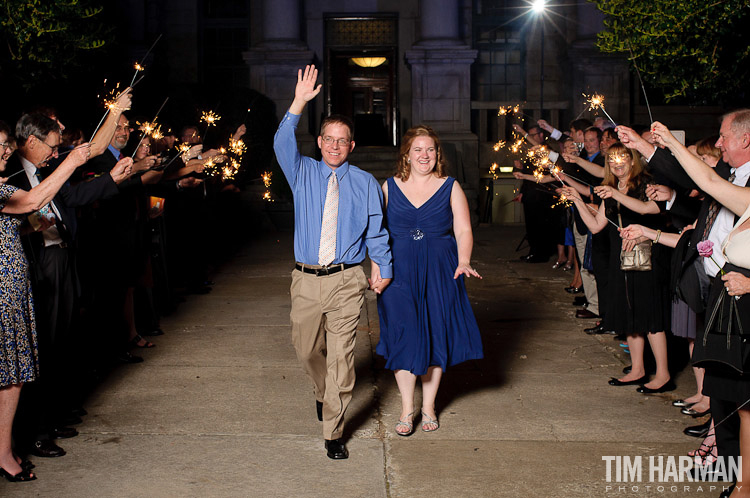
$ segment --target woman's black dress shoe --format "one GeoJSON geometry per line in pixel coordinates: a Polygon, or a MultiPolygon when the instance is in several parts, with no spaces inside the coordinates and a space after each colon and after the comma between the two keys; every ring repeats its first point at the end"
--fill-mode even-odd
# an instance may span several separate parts
{"type": "Polygon", "coordinates": [[[649,388],[644,385],[640,386],[636,391],[642,394],[654,394],[661,393],[674,390],[677,387],[671,379],[658,388],[649,388]]]}
{"type": "Polygon", "coordinates": [[[702,438],[706,436],[710,428],[711,422],[710,417],[705,423],[698,425],[686,427],[683,431],[686,435],[694,437],[700,437],[702,438]]]}
{"type": "Polygon", "coordinates": [[[35,480],[36,476],[27,469],[22,469],[18,474],[12,475],[4,469],[0,467],[0,475],[6,478],[10,482],[25,482],[35,480]]]}
{"type": "Polygon", "coordinates": [[[579,293],[583,291],[583,287],[576,287],[570,286],[563,289],[567,292],[571,294],[574,294],[579,293]]]}
{"type": "Polygon", "coordinates": [[[621,381],[614,377],[609,380],[609,385],[614,386],[621,386],[638,385],[648,381],[648,376],[644,376],[638,379],[630,381],[621,381]]]}

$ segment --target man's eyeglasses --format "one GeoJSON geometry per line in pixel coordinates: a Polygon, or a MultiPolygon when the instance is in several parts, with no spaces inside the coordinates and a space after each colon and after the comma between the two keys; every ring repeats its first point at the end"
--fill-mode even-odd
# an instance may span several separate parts
{"type": "Polygon", "coordinates": [[[46,143],[45,139],[42,139],[41,137],[34,135],[39,141],[41,143],[45,145],[50,148],[50,154],[54,154],[58,152],[58,145],[53,146],[47,143],[46,143]]]}
{"type": "Polygon", "coordinates": [[[344,147],[348,145],[351,141],[347,139],[335,139],[332,137],[326,136],[328,137],[323,137],[322,140],[326,145],[332,145],[335,141],[339,146],[344,147]]]}
{"type": "Polygon", "coordinates": [[[7,149],[10,145],[10,143],[8,142],[0,142],[0,147],[7,149]]]}

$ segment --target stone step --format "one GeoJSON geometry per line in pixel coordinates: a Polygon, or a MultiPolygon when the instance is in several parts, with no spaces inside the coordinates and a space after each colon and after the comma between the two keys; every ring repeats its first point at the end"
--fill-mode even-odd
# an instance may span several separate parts
{"type": "Polygon", "coordinates": [[[360,148],[356,148],[350,155],[348,159],[350,163],[370,173],[381,183],[387,178],[393,175],[398,157],[398,149],[395,147],[364,147],[360,148]]]}

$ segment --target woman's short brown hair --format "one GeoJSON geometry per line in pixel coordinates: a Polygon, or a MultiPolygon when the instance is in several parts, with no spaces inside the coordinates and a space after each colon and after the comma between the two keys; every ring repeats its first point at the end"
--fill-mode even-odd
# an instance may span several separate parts
{"type": "Polygon", "coordinates": [[[420,124],[409,129],[404,135],[400,149],[396,172],[395,176],[403,181],[407,181],[410,175],[409,152],[413,142],[417,137],[426,136],[430,138],[434,141],[436,150],[436,164],[433,172],[437,177],[442,178],[446,176],[446,167],[444,161],[444,157],[440,141],[435,131],[429,126],[420,124]]]}

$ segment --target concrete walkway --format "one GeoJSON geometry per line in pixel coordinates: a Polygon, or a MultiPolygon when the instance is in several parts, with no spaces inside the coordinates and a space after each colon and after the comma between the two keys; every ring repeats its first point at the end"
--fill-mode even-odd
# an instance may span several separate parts
{"type": "MultiPolygon", "coordinates": [[[[678,376],[678,392],[646,397],[631,387],[610,388],[607,378],[618,375],[627,359],[611,336],[589,337],[581,330],[592,322],[575,319],[571,296],[563,291],[570,276],[545,264],[521,264],[514,250],[523,234],[523,228],[480,227],[475,233],[474,263],[485,280],[467,283],[483,336],[486,359],[449,369],[438,397],[440,431],[401,438],[393,433],[401,405],[392,373],[383,369],[384,361],[373,353],[379,336],[374,294],[368,295],[359,326],[356,351],[357,385],[347,416],[350,459],[336,462],[326,457],[310,384],[297,363],[289,334],[289,284],[293,258],[291,232],[266,232],[251,243],[216,275],[213,293],[192,297],[162,324],[167,335],[156,338],[157,348],[142,351],[145,363],[119,367],[90,397],[80,436],[60,442],[69,455],[55,459],[35,458],[37,482],[13,484],[0,480],[0,497],[93,497],[491,497],[718,496],[720,490],[687,482],[676,490],[639,487],[638,491],[605,482],[605,455],[683,455],[700,441],[682,435],[683,427],[696,423],[671,406],[670,400],[689,395],[696,389],[690,371],[678,376]]],[[[643,480],[648,481],[648,468],[644,463],[643,480]]]]}

